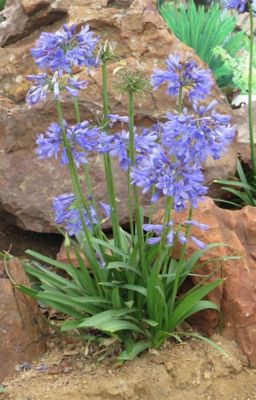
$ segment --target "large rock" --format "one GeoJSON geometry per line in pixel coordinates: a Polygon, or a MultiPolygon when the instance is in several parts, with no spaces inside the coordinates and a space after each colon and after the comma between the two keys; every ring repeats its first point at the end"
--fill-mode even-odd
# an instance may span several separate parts
{"type": "MultiPolygon", "coordinates": [[[[22,228],[39,232],[48,232],[54,230],[51,215],[51,205],[52,197],[61,193],[71,191],[67,172],[54,161],[38,162],[34,152],[34,141],[37,133],[44,131],[51,122],[56,120],[54,105],[50,100],[34,108],[29,108],[24,101],[29,84],[26,80],[26,75],[37,71],[28,51],[41,31],[35,31],[28,37],[26,29],[9,37],[13,44],[0,49],[0,73],[1,77],[0,100],[0,208],[15,216],[17,224],[22,228]],[[25,38],[16,42],[19,35],[25,38]]],[[[113,42],[122,59],[122,65],[142,67],[148,77],[154,68],[161,65],[169,53],[178,53],[183,61],[188,57],[192,57],[205,67],[192,50],[175,38],[167,29],[157,12],[153,0],[135,0],[129,7],[130,1],[109,1],[103,0],[98,2],[77,0],[72,2],[64,1],[50,1],[48,7],[45,0],[22,0],[22,9],[30,22],[41,12],[46,13],[53,9],[57,12],[63,10],[67,13],[66,23],[89,24],[96,33],[113,42]]],[[[145,95],[136,102],[136,124],[150,126],[154,120],[163,119],[166,112],[175,109],[175,101],[166,96],[163,89],[145,95]]],[[[80,96],[82,119],[90,118],[95,120],[102,112],[101,95],[101,77],[99,71],[93,71],[88,80],[88,88],[80,96]]],[[[205,166],[205,178],[207,183],[218,178],[226,178],[234,173],[236,161],[236,143],[234,142],[222,159],[216,162],[209,160],[205,166]]],[[[118,95],[112,84],[113,77],[112,72],[120,63],[117,62],[108,66],[110,77],[109,89],[111,113],[127,114],[127,97],[118,95]]],[[[106,199],[105,181],[101,160],[97,157],[93,157],[91,162],[92,178],[98,199],[106,199]]],[[[127,196],[126,181],[117,167],[114,168],[121,214],[123,222],[127,221],[127,196]]],[[[215,84],[208,102],[214,97],[219,100],[219,111],[230,115],[231,109],[215,84]]],[[[63,98],[64,115],[70,123],[74,122],[73,110],[70,98],[63,98]]],[[[53,31],[61,25],[57,22],[46,29],[53,31]]],[[[2,34],[7,35],[4,24],[2,34]]]]}
{"type": "MultiPolygon", "coordinates": [[[[46,350],[45,335],[47,332],[46,326],[42,323],[42,318],[37,305],[34,301],[15,289],[10,281],[4,271],[3,264],[0,263],[0,382],[5,378],[14,374],[17,364],[25,362],[30,362],[37,358],[46,350]]],[[[21,284],[29,285],[29,281],[26,277],[18,259],[13,259],[9,264],[8,268],[10,275],[15,282],[21,284]]]]}
{"type": "MultiPolygon", "coordinates": [[[[207,297],[220,306],[221,314],[211,311],[207,311],[192,319],[192,323],[196,328],[209,334],[213,333],[220,323],[224,325],[222,333],[230,339],[235,340],[240,344],[242,350],[247,357],[252,367],[256,367],[256,270],[255,266],[256,254],[255,248],[256,240],[256,208],[248,206],[240,210],[235,211],[218,208],[210,198],[206,198],[193,213],[193,219],[202,223],[206,223],[210,228],[206,231],[202,232],[195,228],[192,229],[192,233],[201,240],[206,243],[225,243],[227,246],[219,247],[207,251],[201,259],[201,263],[206,263],[200,271],[204,274],[214,274],[211,279],[218,277],[223,278],[223,283],[207,297]],[[229,259],[215,263],[207,263],[207,260],[224,256],[237,256],[241,258],[237,259],[229,259]]],[[[187,213],[180,213],[175,215],[176,221],[181,221],[187,218],[187,213]]],[[[196,248],[189,242],[188,249],[188,256],[196,248]]],[[[161,213],[159,213],[155,220],[161,220],[161,213]]],[[[194,278],[194,283],[197,283],[198,278],[194,278]]]]}

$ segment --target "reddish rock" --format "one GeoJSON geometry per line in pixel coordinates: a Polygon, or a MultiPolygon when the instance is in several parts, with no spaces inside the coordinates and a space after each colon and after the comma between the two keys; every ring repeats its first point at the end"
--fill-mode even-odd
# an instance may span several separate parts
{"type": "MultiPolygon", "coordinates": [[[[46,350],[45,337],[47,330],[42,321],[42,318],[38,306],[34,301],[15,289],[5,273],[4,274],[3,264],[0,264],[0,382],[5,378],[14,374],[16,365],[22,362],[31,362],[41,355],[46,350]]],[[[29,282],[18,259],[12,259],[8,266],[9,273],[14,281],[21,284],[29,285],[29,282]]]]}
{"type": "MultiPolygon", "coordinates": [[[[222,334],[229,338],[238,342],[242,350],[247,357],[252,367],[256,367],[256,262],[256,208],[248,206],[240,210],[233,211],[218,208],[210,198],[206,198],[193,213],[193,219],[209,226],[209,230],[202,232],[195,228],[192,229],[192,233],[201,240],[206,243],[224,243],[228,245],[210,250],[201,257],[201,262],[206,263],[200,271],[207,275],[216,271],[211,279],[218,277],[223,277],[223,284],[207,297],[219,305],[222,313],[224,326],[222,334]],[[223,256],[239,256],[239,259],[222,261],[207,264],[207,260],[213,258],[223,256]]],[[[196,328],[209,334],[212,334],[220,322],[220,314],[211,311],[207,311],[192,319],[193,323],[196,328]]],[[[175,216],[176,221],[181,221],[187,218],[187,213],[180,213],[175,216]]],[[[189,242],[188,249],[188,255],[196,248],[189,242]]],[[[155,219],[159,221],[161,213],[155,219]]],[[[194,278],[194,284],[198,280],[194,278]]]]}
{"type": "Polygon", "coordinates": [[[17,42],[20,39],[27,36],[42,26],[46,26],[52,24],[56,21],[61,20],[66,14],[66,8],[60,5],[56,8],[54,4],[51,0],[7,0],[4,10],[0,14],[3,18],[0,29],[0,46],[5,46],[9,44],[17,42]]]}
{"type": "MultiPolygon", "coordinates": [[[[52,224],[51,203],[54,196],[70,191],[70,184],[67,171],[52,160],[37,161],[34,150],[36,134],[44,131],[52,121],[56,121],[54,105],[50,100],[31,109],[23,102],[29,86],[25,75],[36,72],[36,68],[29,51],[41,31],[34,31],[32,35],[0,50],[0,74],[2,78],[0,92],[0,207],[15,217],[18,225],[22,228],[39,232],[48,232],[57,230],[52,224]]],[[[18,12],[22,12],[31,23],[40,15],[46,15],[51,12],[67,12],[67,22],[82,25],[89,24],[96,33],[113,42],[122,59],[122,65],[132,66],[136,65],[143,69],[148,77],[157,65],[162,65],[165,58],[171,53],[178,53],[183,61],[190,55],[205,67],[192,50],[171,35],[156,10],[154,0],[135,0],[129,8],[129,1],[111,1],[103,0],[95,2],[91,0],[59,1],[51,1],[50,5],[28,16],[24,10],[24,4],[33,4],[35,8],[45,3],[45,0],[23,0],[22,11],[19,1],[7,3],[6,13],[8,8],[16,4],[18,12]]],[[[166,112],[173,110],[176,106],[174,100],[166,96],[163,89],[149,93],[136,101],[136,125],[149,126],[158,119],[163,120],[166,112]]],[[[93,119],[102,112],[101,93],[101,79],[99,71],[92,71],[92,77],[88,77],[88,88],[80,95],[81,113],[83,119],[93,119]]],[[[236,143],[234,142],[220,161],[208,160],[205,166],[205,178],[207,183],[218,178],[226,178],[234,173],[236,161],[236,143]]],[[[113,70],[121,64],[115,63],[108,66],[110,79],[109,86],[111,113],[127,114],[127,96],[119,96],[113,88],[113,70]]],[[[105,180],[102,163],[99,157],[93,157],[91,162],[92,178],[98,200],[106,200],[105,180]]],[[[126,180],[115,163],[114,170],[122,223],[128,221],[126,180]]],[[[210,100],[214,97],[220,100],[219,111],[230,115],[231,109],[215,84],[210,100]]],[[[70,98],[63,98],[64,116],[70,123],[74,122],[73,109],[70,98]]],[[[43,29],[53,32],[59,27],[58,23],[43,29]]],[[[26,32],[22,28],[19,34],[25,36],[26,32]]],[[[5,25],[1,24],[2,32],[6,30],[5,25]]],[[[12,29],[18,29],[18,26],[12,24],[12,29]]]]}
{"type": "Polygon", "coordinates": [[[29,15],[39,11],[40,10],[48,6],[52,1],[53,0],[21,0],[21,2],[24,12],[29,15]]]}

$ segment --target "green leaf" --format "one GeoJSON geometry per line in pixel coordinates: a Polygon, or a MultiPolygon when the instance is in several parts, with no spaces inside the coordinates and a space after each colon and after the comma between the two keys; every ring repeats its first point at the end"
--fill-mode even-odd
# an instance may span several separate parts
{"type": "Polygon", "coordinates": [[[77,286],[71,281],[64,278],[55,273],[48,270],[38,265],[34,267],[32,267],[27,264],[23,264],[26,272],[27,273],[31,276],[33,276],[37,278],[42,282],[44,282],[57,288],[62,289],[68,288],[68,287],[77,289],[77,286]]]}
{"type": "Polygon", "coordinates": [[[105,240],[98,239],[94,237],[91,238],[91,239],[93,243],[100,244],[101,246],[106,248],[110,250],[115,254],[119,254],[120,255],[125,259],[129,259],[129,256],[124,252],[117,247],[113,245],[112,245],[108,242],[103,241],[105,240]]]}
{"type": "Polygon", "coordinates": [[[112,305],[114,309],[120,309],[122,306],[122,302],[120,297],[119,288],[117,287],[118,288],[114,288],[112,291],[111,298],[112,296],[112,305]]]}
{"type": "Polygon", "coordinates": [[[24,286],[22,285],[16,285],[16,288],[20,291],[26,295],[27,295],[32,298],[35,299],[37,298],[37,295],[38,291],[24,286]]]}
{"type": "Polygon", "coordinates": [[[122,270],[131,271],[135,273],[136,274],[141,277],[141,273],[140,272],[137,268],[130,265],[124,262],[121,262],[117,261],[115,262],[111,262],[107,265],[107,269],[111,270],[112,269],[122,270]]]}
{"type": "Polygon", "coordinates": [[[111,309],[111,310],[104,311],[93,316],[85,319],[80,325],[81,328],[86,327],[96,327],[99,325],[104,324],[110,321],[114,318],[116,318],[124,316],[129,314],[133,311],[127,308],[124,308],[119,310],[115,310],[111,309]]]}
{"type": "Polygon", "coordinates": [[[63,323],[61,327],[61,332],[65,332],[71,330],[79,329],[79,325],[81,324],[81,318],[80,320],[72,321],[68,321],[63,323]]]}
{"type": "Polygon", "coordinates": [[[187,336],[193,337],[200,340],[204,341],[209,344],[217,350],[226,357],[228,357],[231,355],[227,352],[220,346],[215,342],[212,340],[204,336],[199,334],[200,333],[192,332],[179,332],[179,335],[183,335],[189,337],[187,336]]]}
{"type": "Polygon", "coordinates": [[[142,329],[141,329],[136,325],[133,323],[129,321],[118,319],[113,319],[111,320],[102,322],[98,322],[98,324],[96,325],[91,325],[89,326],[103,331],[108,332],[114,333],[122,330],[135,331],[133,332],[143,333],[142,329]]]}
{"type": "Polygon", "coordinates": [[[246,182],[237,181],[233,180],[214,180],[213,183],[216,183],[224,185],[228,185],[234,187],[236,187],[244,189],[248,189],[248,190],[256,192],[256,188],[254,188],[246,182]]]}
{"type": "Polygon", "coordinates": [[[223,203],[227,204],[231,206],[235,206],[237,208],[241,208],[244,206],[240,204],[238,204],[238,203],[227,200],[226,200],[219,198],[214,198],[214,201],[219,203],[223,203]]]}
{"type": "Polygon", "coordinates": [[[252,205],[250,206],[255,206],[255,200],[253,199],[244,192],[238,191],[232,188],[225,187],[221,187],[221,189],[231,193],[245,202],[245,204],[252,205]]]}
{"type": "Polygon", "coordinates": [[[44,292],[39,292],[37,296],[37,298],[41,301],[46,304],[53,301],[53,302],[62,304],[64,306],[68,306],[73,308],[73,309],[81,311],[83,316],[84,312],[95,315],[94,314],[98,312],[99,312],[99,308],[94,305],[96,304],[100,304],[100,305],[105,303],[105,301],[100,299],[95,298],[93,302],[89,297],[87,303],[86,301],[86,297],[83,302],[79,301],[76,301],[76,298],[72,298],[66,295],[61,293],[61,292],[57,294],[44,292]]]}
{"type": "Polygon", "coordinates": [[[150,319],[142,319],[142,323],[143,322],[152,327],[156,327],[158,324],[159,323],[155,321],[150,319]]]}
{"type": "MultiPolygon", "coordinates": [[[[222,282],[222,279],[216,279],[216,280],[203,286],[199,286],[196,290],[192,289],[180,298],[175,305],[175,308],[170,318],[169,323],[169,329],[173,329],[180,323],[189,315],[192,315],[191,312],[196,309],[196,306],[199,301],[214,289],[222,282]]],[[[193,311],[196,312],[198,311],[193,311]]]]}
{"type": "Polygon", "coordinates": [[[147,289],[143,287],[138,285],[127,284],[124,284],[120,285],[120,287],[121,288],[137,292],[141,294],[146,297],[147,295],[147,289]]]}
{"type": "Polygon", "coordinates": [[[138,355],[150,347],[150,342],[146,341],[142,341],[135,343],[131,346],[129,346],[129,349],[125,349],[117,358],[118,361],[125,361],[132,360],[138,355]]]}
{"type": "Polygon", "coordinates": [[[7,392],[7,388],[1,385],[0,386],[0,395],[2,393],[6,393],[7,392]]]}

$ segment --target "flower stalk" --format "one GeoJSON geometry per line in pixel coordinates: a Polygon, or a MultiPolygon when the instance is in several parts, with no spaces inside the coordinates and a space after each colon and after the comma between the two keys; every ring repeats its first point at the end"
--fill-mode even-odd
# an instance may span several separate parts
{"type": "Polygon", "coordinates": [[[73,189],[76,197],[78,208],[83,229],[88,246],[90,250],[90,257],[94,263],[98,263],[95,253],[94,248],[91,241],[91,233],[87,227],[82,211],[83,206],[86,211],[90,221],[92,228],[93,226],[93,222],[91,218],[90,210],[86,201],[82,193],[80,185],[73,158],[72,153],[70,149],[69,143],[66,136],[66,132],[63,115],[62,113],[61,104],[59,100],[55,101],[56,109],[59,122],[62,132],[63,143],[67,153],[68,161],[68,165],[73,189]]]}
{"type": "MultiPolygon", "coordinates": [[[[121,242],[119,228],[119,222],[118,211],[117,207],[116,200],[115,188],[113,180],[112,163],[109,154],[104,154],[104,163],[106,176],[107,188],[108,195],[110,206],[110,213],[114,238],[116,246],[119,247],[121,246],[121,242]]],[[[108,97],[107,82],[107,61],[103,59],[101,67],[102,75],[102,93],[103,109],[104,123],[106,134],[108,131],[108,119],[107,117],[109,113],[108,97]]]]}
{"type": "MultiPolygon", "coordinates": [[[[140,256],[143,274],[145,279],[146,273],[145,253],[144,244],[144,234],[142,225],[140,205],[138,192],[137,187],[133,184],[133,196],[135,212],[136,231],[138,238],[140,252],[140,256]]],[[[131,167],[135,165],[135,154],[134,131],[134,93],[131,89],[128,92],[128,101],[129,123],[129,158],[130,156],[131,167]]]]}

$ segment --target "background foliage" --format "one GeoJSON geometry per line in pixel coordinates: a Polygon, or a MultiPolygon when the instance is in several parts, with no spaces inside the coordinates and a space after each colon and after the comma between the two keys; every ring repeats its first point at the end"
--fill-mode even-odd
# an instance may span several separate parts
{"type": "Polygon", "coordinates": [[[235,17],[222,10],[218,4],[211,5],[207,10],[202,6],[196,7],[193,1],[190,1],[188,6],[181,5],[177,6],[171,1],[162,5],[160,12],[168,26],[175,36],[186,44],[194,49],[196,53],[203,61],[207,63],[214,74],[218,84],[222,88],[232,85],[233,70],[225,64],[222,58],[216,55],[214,51],[216,47],[220,47],[224,49],[230,57],[234,57],[237,53],[244,45],[244,40],[245,36],[243,32],[234,33],[236,22],[235,17]]]}

